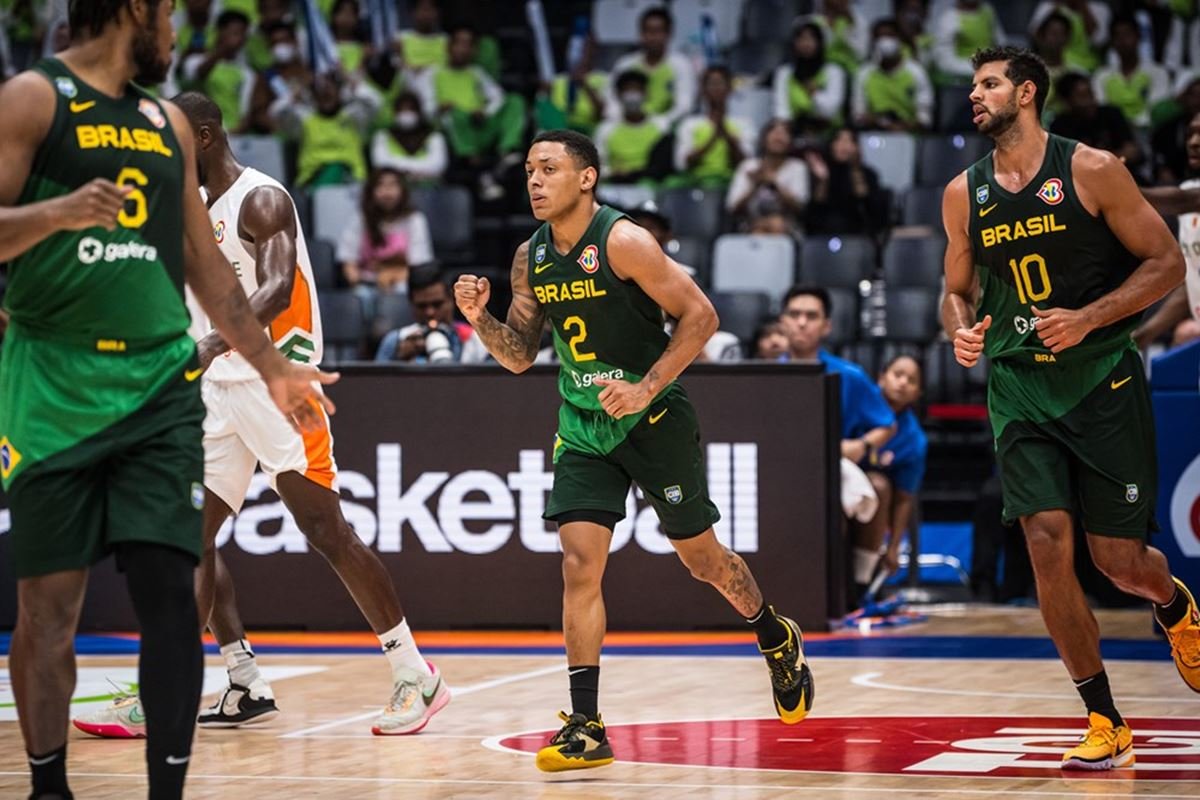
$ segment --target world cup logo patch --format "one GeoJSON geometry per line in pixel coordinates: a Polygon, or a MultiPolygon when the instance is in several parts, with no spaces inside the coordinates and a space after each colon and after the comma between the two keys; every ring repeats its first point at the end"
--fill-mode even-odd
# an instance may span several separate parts
{"type": "Polygon", "coordinates": [[[599,267],[598,249],[596,245],[590,243],[583,251],[577,261],[586,273],[591,274],[596,272],[599,267]]]}
{"type": "Polygon", "coordinates": [[[1057,178],[1047,179],[1037,193],[1037,196],[1049,205],[1056,205],[1060,203],[1065,196],[1062,188],[1062,181],[1057,178]]]}
{"type": "Polygon", "coordinates": [[[219,244],[223,243],[225,237],[226,225],[225,221],[221,220],[216,223],[213,230],[216,242],[219,244]]]}

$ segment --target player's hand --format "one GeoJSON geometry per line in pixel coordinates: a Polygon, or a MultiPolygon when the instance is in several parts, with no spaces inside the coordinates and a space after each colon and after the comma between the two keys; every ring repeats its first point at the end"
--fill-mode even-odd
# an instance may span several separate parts
{"type": "Polygon", "coordinates": [[[117,217],[122,212],[127,195],[132,191],[131,187],[121,187],[106,179],[96,178],[60,199],[56,214],[60,229],[74,231],[99,226],[111,231],[117,226],[117,217]]]}
{"type": "Polygon", "coordinates": [[[455,301],[458,307],[468,322],[473,324],[485,310],[490,296],[490,283],[487,278],[478,277],[473,275],[460,275],[454,286],[455,301]]]}
{"type": "Polygon", "coordinates": [[[301,433],[319,430],[325,425],[321,409],[332,416],[337,411],[334,403],[321,389],[322,385],[334,384],[340,377],[339,373],[322,372],[313,367],[284,361],[283,367],[269,377],[264,376],[271,398],[293,427],[301,433]]]}
{"type": "Polygon", "coordinates": [[[862,439],[846,439],[842,441],[840,446],[841,456],[856,464],[860,463],[866,455],[867,451],[867,443],[862,439]]]}
{"type": "Polygon", "coordinates": [[[960,328],[955,331],[953,342],[955,356],[958,363],[967,368],[973,367],[978,361],[983,352],[985,332],[990,328],[992,321],[992,315],[988,315],[983,319],[970,328],[960,328]]]}
{"type": "Polygon", "coordinates": [[[1031,310],[1037,318],[1035,329],[1043,344],[1054,353],[1058,353],[1081,342],[1093,328],[1088,316],[1080,310],[1072,309],[1054,308],[1043,311],[1031,305],[1031,310]]]}
{"type": "Polygon", "coordinates": [[[604,411],[616,420],[625,416],[638,413],[646,409],[653,400],[653,395],[648,394],[642,387],[640,383],[631,383],[621,380],[596,380],[595,385],[603,387],[598,397],[604,411]]]}

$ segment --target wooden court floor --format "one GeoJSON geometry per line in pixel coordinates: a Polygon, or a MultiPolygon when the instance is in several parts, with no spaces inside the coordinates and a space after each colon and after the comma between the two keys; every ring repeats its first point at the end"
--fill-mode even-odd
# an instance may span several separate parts
{"type": "MultiPolygon", "coordinates": [[[[811,718],[794,727],[774,721],[765,668],[757,656],[712,654],[609,655],[604,658],[600,698],[619,763],[601,769],[555,776],[538,773],[530,752],[558,725],[554,714],[568,702],[562,655],[518,647],[483,654],[447,645],[471,637],[417,634],[456,692],[454,701],[418,736],[373,738],[370,721],[390,690],[386,662],[378,653],[260,653],[284,713],[268,725],[239,731],[198,731],[189,778],[189,798],[277,797],[282,798],[771,798],[803,795],[816,798],[967,798],[1001,794],[1019,797],[1200,797],[1200,698],[1181,683],[1162,645],[1152,641],[1146,612],[1103,613],[1103,634],[1133,648],[1106,664],[1123,714],[1134,723],[1138,768],[1095,775],[1065,774],[1057,768],[1058,754],[1081,730],[1081,705],[1059,661],[1045,656],[1044,630],[1035,610],[994,608],[934,610],[928,622],[870,635],[866,652],[851,656],[857,636],[814,638],[809,647],[818,690],[811,718]],[[894,644],[901,656],[882,655],[894,644]]],[[[142,742],[96,740],[72,731],[69,748],[73,790],[78,798],[144,798],[142,742]]],[[[23,797],[29,792],[21,740],[11,707],[0,702],[0,787],[0,798],[23,797]]],[[[129,680],[133,658],[127,656],[83,656],[80,694],[105,677],[129,680]]],[[[224,676],[218,659],[210,658],[207,687],[218,687],[224,676]]],[[[11,702],[6,670],[0,673],[0,691],[11,702]]],[[[745,636],[723,636],[713,641],[749,641],[745,636]]]]}

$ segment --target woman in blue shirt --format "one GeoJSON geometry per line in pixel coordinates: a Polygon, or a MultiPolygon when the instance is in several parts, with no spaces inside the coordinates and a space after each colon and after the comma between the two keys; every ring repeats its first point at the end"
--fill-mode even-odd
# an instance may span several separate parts
{"type": "Polygon", "coordinates": [[[882,474],[890,485],[890,491],[880,493],[880,513],[886,521],[886,529],[890,534],[882,565],[890,572],[895,572],[899,565],[898,558],[900,545],[911,524],[916,495],[921,485],[925,470],[928,441],[913,408],[921,394],[921,367],[911,356],[901,355],[891,360],[880,375],[879,385],[884,397],[896,415],[897,431],[873,456],[866,470],[882,474]]]}

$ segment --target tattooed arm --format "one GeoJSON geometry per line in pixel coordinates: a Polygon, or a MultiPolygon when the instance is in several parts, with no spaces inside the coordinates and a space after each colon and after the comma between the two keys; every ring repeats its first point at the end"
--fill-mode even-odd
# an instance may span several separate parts
{"type": "Polygon", "coordinates": [[[456,303],[492,356],[507,369],[515,373],[523,372],[534,363],[541,337],[545,315],[530,286],[528,278],[528,240],[519,247],[514,255],[511,272],[512,299],[507,316],[507,324],[501,323],[487,311],[486,305],[490,295],[490,284],[487,279],[471,275],[461,275],[454,286],[456,303]]]}

